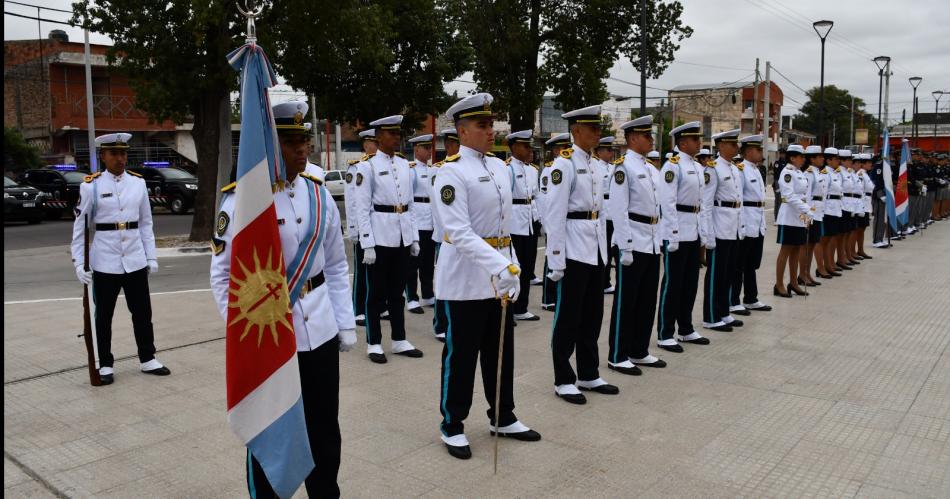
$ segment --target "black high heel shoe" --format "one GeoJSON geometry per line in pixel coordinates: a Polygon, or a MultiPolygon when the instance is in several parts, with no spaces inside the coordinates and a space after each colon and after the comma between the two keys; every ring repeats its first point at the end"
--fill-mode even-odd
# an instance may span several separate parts
{"type": "Polygon", "coordinates": [[[792,294],[787,291],[783,294],[778,290],[777,283],[773,288],[773,295],[788,298],[792,298],[792,294]]]}
{"type": "Polygon", "coordinates": [[[833,275],[829,274],[822,274],[821,272],[817,272],[817,276],[820,278],[825,279],[832,279],[833,277],[833,275]]]}
{"type": "Polygon", "coordinates": [[[790,282],[787,287],[787,288],[791,294],[792,293],[804,296],[808,296],[809,294],[808,292],[801,289],[799,289],[790,282]]]}
{"type": "Polygon", "coordinates": [[[798,283],[800,286],[813,287],[821,285],[820,283],[813,281],[806,281],[801,278],[798,278],[798,283]]]}

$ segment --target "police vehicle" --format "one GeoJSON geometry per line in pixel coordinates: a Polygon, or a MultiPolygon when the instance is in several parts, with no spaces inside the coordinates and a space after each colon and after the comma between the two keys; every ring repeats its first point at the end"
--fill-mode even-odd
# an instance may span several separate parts
{"type": "Polygon", "coordinates": [[[45,194],[34,187],[19,184],[9,177],[4,176],[4,221],[24,220],[31,224],[36,224],[41,222],[44,217],[45,199],[45,194]]]}
{"type": "Polygon", "coordinates": [[[77,166],[72,164],[59,164],[43,168],[33,169],[28,170],[21,174],[17,180],[20,184],[25,184],[45,193],[45,213],[48,219],[60,219],[64,213],[72,214],[79,197],[79,188],[88,172],[79,170],[77,166]]]}
{"type": "Polygon", "coordinates": [[[183,169],[171,166],[167,161],[147,161],[136,167],[127,167],[129,171],[140,174],[144,178],[149,194],[150,202],[153,208],[157,206],[165,207],[175,214],[186,214],[194,205],[198,187],[198,181],[195,176],[183,169]]]}

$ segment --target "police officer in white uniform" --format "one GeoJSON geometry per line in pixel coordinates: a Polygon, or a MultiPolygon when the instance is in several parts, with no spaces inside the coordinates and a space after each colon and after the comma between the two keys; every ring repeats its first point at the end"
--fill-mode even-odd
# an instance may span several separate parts
{"type": "Polygon", "coordinates": [[[530,288],[530,270],[535,267],[538,244],[537,226],[538,212],[535,200],[538,193],[538,171],[531,163],[533,159],[533,130],[514,131],[505,138],[512,156],[506,161],[512,182],[512,218],[511,229],[512,243],[523,271],[519,276],[522,288],[518,299],[514,304],[514,319],[521,321],[537,321],[541,318],[528,311],[530,288]]]}
{"type": "Polygon", "coordinates": [[[408,162],[397,150],[400,144],[402,115],[395,115],[373,121],[369,124],[376,130],[377,153],[358,165],[355,184],[357,219],[367,272],[366,336],[368,357],[375,363],[387,363],[381,344],[380,314],[385,310],[389,310],[393,353],[414,358],[422,357],[423,353],[412,345],[406,338],[403,294],[409,257],[418,255],[420,250],[418,231],[409,211],[413,202],[412,175],[408,162]]]}
{"type": "Polygon", "coordinates": [[[432,154],[433,134],[424,134],[407,140],[413,149],[414,160],[409,163],[412,177],[413,202],[409,210],[419,234],[420,250],[418,256],[411,256],[407,274],[406,290],[407,308],[410,313],[423,314],[422,306],[433,306],[435,302],[433,288],[435,246],[432,238],[433,228],[430,200],[431,185],[430,176],[432,172],[428,164],[432,154]],[[421,300],[418,295],[416,286],[417,282],[421,288],[421,300]]]}
{"type": "Polygon", "coordinates": [[[680,342],[702,345],[710,344],[710,340],[697,333],[692,322],[692,313],[698,289],[701,247],[699,229],[699,214],[702,202],[705,167],[693,157],[700,151],[702,134],[700,121],[693,121],[670,130],[670,135],[679,153],[666,161],[660,172],[668,194],[675,203],[674,209],[664,212],[661,222],[670,238],[663,249],[663,279],[660,285],[660,295],[657,315],[658,347],[673,352],[683,352],[680,342]]]}
{"type": "Polygon", "coordinates": [[[732,331],[734,327],[743,326],[742,321],[732,317],[729,312],[729,288],[737,263],[739,239],[744,238],[744,229],[741,219],[742,193],[741,172],[731,160],[738,149],[738,136],[741,131],[737,129],[716,134],[712,137],[719,152],[714,166],[707,166],[704,176],[705,186],[703,196],[703,203],[700,213],[700,231],[703,244],[707,250],[706,254],[707,270],[704,283],[703,327],[719,331],[732,331]]]}
{"type": "Polygon", "coordinates": [[[603,380],[599,374],[598,340],[603,316],[603,276],[607,253],[606,228],[602,217],[603,203],[601,162],[592,158],[592,151],[599,144],[601,124],[600,106],[591,106],[561,114],[568,122],[573,141],[573,146],[562,150],[554,160],[549,176],[550,180],[544,204],[547,235],[546,254],[550,271],[547,277],[557,283],[556,310],[551,341],[553,358],[555,394],[570,403],[583,404],[587,400],[578,388],[611,395],[619,393],[619,389],[603,380]],[[576,352],[577,374],[571,366],[569,357],[576,352]]]}
{"type": "MultiPolygon", "coordinates": [[[[307,236],[321,219],[326,225],[324,235],[312,257],[312,262],[300,295],[291,306],[306,427],[314,461],[318,464],[306,479],[305,484],[309,497],[339,497],[337,474],[340,462],[341,439],[338,421],[339,391],[339,351],[349,351],[356,342],[355,324],[350,301],[349,279],[339,211],[334,202],[323,203],[323,213],[316,212],[317,194],[315,186],[322,182],[305,172],[311,142],[304,125],[281,113],[275,117],[280,149],[287,170],[287,180],[283,188],[276,191],[273,199],[284,262],[293,262],[300,248],[313,243],[307,236]]],[[[236,208],[234,192],[236,183],[225,186],[215,229],[210,274],[211,288],[221,316],[227,322],[230,295],[234,293],[230,276],[232,267],[231,246],[235,231],[230,222],[236,208]]],[[[259,497],[276,497],[257,459],[249,454],[249,484],[259,497]]],[[[326,199],[332,199],[328,192],[324,192],[326,199]]]]}
{"type": "Polygon", "coordinates": [[[770,311],[771,307],[759,301],[756,270],[760,267],[767,224],[764,213],[764,205],[766,192],[764,182],[758,166],[763,159],[762,147],[763,135],[750,135],[739,140],[740,150],[743,160],[738,166],[743,173],[742,200],[742,222],[745,238],[739,241],[738,261],[731,288],[731,310],[734,314],[740,310],[770,311]],[[744,289],[744,297],[739,300],[744,289]]]}
{"type": "Polygon", "coordinates": [[[91,285],[96,308],[95,321],[95,333],[99,364],[99,373],[103,386],[114,382],[114,357],[111,351],[112,319],[119,292],[124,291],[127,304],[132,316],[133,331],[141,370],[145,373],[162,376],[170,374],[170,370],[155,358],[154,334],[151,319],[152,314],[148,284],[148,275],[158,272],[150,202],[145,181],[138,174],[126,171],[128,143],[131,137],[130,133],[115,133],[96,137],[95,144],[100,153],[100,162],[104,170],[85,177],[80,187],[71,245],[72,260],[78,279],[84,284],[91,285]],[[90,253],[89,271],[85,271],[84,234],[87,219],[90,232],[95,231],[90,253]]]}
{"type": "Polygon", "coordinates": [[[601,190],[604,200],[603,209],[604,220],[606,231],[606,240],[608,247],[607,257],[604,267],[604,294],[610,294],[616,290],[611,281],[611,269],[616,267],[616,254],[610,250],[611,243],[613,232],[613,224],[606,209],[606,202],[609,198],[609,184],[613,174],[614,150],[615,136],[608,136],[600,138],[598,146],[595,149],[592,156],[592,161],[598,162],[598,169],[602,171],[601,190]]]}
{"type": "Polygon", "coordinates": [[[471,408],[476,360],[480,358],[484,394],[488,403],[489,430],[493,434],[525,441],[540,441],[540,435],[520,422],[514,414],[513,379],[514,346],[512,309],[501,305],[500,299],[516,300],[520,289],[519,270],[510,237],[512,187],[508,167],[489,152],[494,142],[493,118],[490,106],[493,97],[485,92],[463,98],[447,110],[455,122],[461,143],[460,154],[448,157],[437,174],[434,190],[439,196],[433,207],[445,230],[445,241],[440,250],[436,270],[436,293],[449,318],[442,358],[440,411],[442,415],[441,438],[452,456],[461,459],[471,458],[471,452],[463,424],[471,408]],[[499,419],[495,422],[495,390],[499,341],[503,341],[499,419]],[[503,310],[508,314],[502,335],[500,330],[503,310]]]}
{"type": "MultiPolygon", "coordinates": [[[[812,221],[812,207],[809,203],[808,181],[801,169],[805,160],[804,156],[805,150],[800,145],[792,144],[786,150],[787,161],[785,168],[780,172],[778,182],[782,200],[776,221],[777,229],[777,241],[781,246],[776,262],[776,283],[773,289],[773,295],[791,299],[793,292],[800,295],[806,295],[806,291],[797,285],[797,279],[800,255],[808,237],[808,227],[812,221]],[[784,280],[784,270],[787,262],[790,280],[786,286],[784,280]]],[[[829,220],[827,210],[824,219],[829,220]]]]}
{"type": "Polygon", "coordinates": [[[659,274],[659,262],[664,240],[677,244],[674,234],[666,233],[671,227],[661,223],[661,218],[675,209],[675,199],[668,193],[659,170],[647,161],[645,155],[653,149],[652,116],[646,115],[621,124],[628,150],[617,162],[611,184],[608,205],[611,219],[615,222],[613,242],[621,265],[618,272],[617,285],[611,314],[608,367],[623,374],[636,375],[642,374],[638,366],[662,368],[666,366],[666,362],[648,353],[656,309],[659,274]]]}
{"type": "Polygon", "coordinates": [[[346,237],[353,245],[353,307],[357,326],[365,326],[365,310],[367,299],[367,273],[366,266],[363,262],[363,251],[360,242],[356,203],[355,182],[360,163],[364,162],[377,151],[377,145],[375,137],[375,129],[371,128],[358,133],[365,156],[358,160],[351,160],[346,171],[344,193],[345,199],[346,237]]]}
{"type": "MultiPolygon", "coordinates": [[[[545,163],[539,174],[539,193],[537,201],[539,210],[539,217],[547,239],[547,228],[545,224],[544,216],[546,212],[544,201],[550,186],[550,173],[554,162],[553,159],[545,163]]],[[[547,256],[545,256],[543,272],[542,291],[542,309],[548,311],[554,311],[557,292],[555,282],[549,279],[548,275],[550,271],[549,269],[547,256]]],[[[562,133],[554,136],[545,142],[546,147],[550,147],[552,158],[557,158],[560,152],[571,145],[571,137],[570,133],[562,133]]]]}

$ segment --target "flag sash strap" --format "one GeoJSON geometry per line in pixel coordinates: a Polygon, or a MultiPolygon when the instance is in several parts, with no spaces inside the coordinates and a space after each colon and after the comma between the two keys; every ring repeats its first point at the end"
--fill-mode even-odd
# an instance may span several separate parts
{"type": "Polygon", "coordinates": [[[294,258],[287,267],[287,278],[291,307],[299,299],[301,290],[309,275],[325,233],[326,220],[325,197],[325,191],[316,182],[308,181],[312,186],[308,186],[307,191],[310,198],[309,208],[310,220],[305,237],[301,240],[294,258]]]}

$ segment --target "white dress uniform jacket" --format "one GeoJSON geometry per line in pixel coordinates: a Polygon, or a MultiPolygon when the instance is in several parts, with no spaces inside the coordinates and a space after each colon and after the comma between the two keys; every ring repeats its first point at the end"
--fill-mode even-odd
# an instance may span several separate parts
{"type": "Polygon", "coordinates": [[[438,172],[433,190],[436,195],[433,211],[443,227],[446,239],[439,251],[435,274],[437,299],[457,301],[491,299],[497,297],[492,279],[517,260],[512,245],[501,248],[493,247],[484,239],[510,237],[510,224],[512,216],[510,173],[507,166],[500,160],[462,145],[459,155],[448,158],[438,172]]]}
{"type": "Polygon", "coordinates": [[[862,169],[858,171],[858,176],[862,183],[862,196],[861,201],[863,205],[863,213],[872,213],[872,197],[874,189],[874,183],[869,174],[862,169]]]}
{"type": "Polygon", "coordinates": [[[851,188],[848,192],[852,195],[847,198],[851,213],[859,215],[864,213],[864,204],[862,199],[863,195],[864,187],[862,179],[858,176],[858,172],[852,169],[848,169],[844,172],[849,178],[851,182],[851,188]]]}
{"type": "Polygon", "coordinates": [[[360,233],[360,243],[364,249],[380,246],[395,248],[402,246],[409,246],[418,240],[418,231],[409,211],[413,202],[413,176],[407,161],[399,155],[390,156],[380,151],[360,163],[355,181],[357,219],[360,233]],[[390,212],[376,212],[373,205],[400,206],[407,208],[402,213],[390,212]]]}
{"type": "Polygon", "coordinates": [[[789,163],[782,171],[778,182],[783,202],[780,207],[776,225],[782,225],[800,227],[806,226],[799,216],[811,213],[811,207],[805,200],[808,193],[808,182],[804,174],[789,163]]]}
{"type": "Polygon", "coordinates": [[[841,174],[838,170],[834,170],[826,166],[823,171],[827,170],[827,190],[823,208],[824,213],[830,216],[839,217],[842,215],[843,202],[842,179],[841,174]],[[837,196],[837,199],[833,199],[833,196],[837,196]]]}
{"type": "Polygon", "coordinates": [[[433,230],[433,226],[431,210],[431,184],[430,177],[431,173],[430,168],[427,164],[418,161],[414,161],[409,163],[412,174],[412,189],[414,200],[411,206],[410,213],[417,230],[433,230]],[[424,198],[429,199],[429,202],[415,201],[415,198],[424,198]]]}
{"type": "Polygon", "coordinates": [[[598,254],[602,262],[607,262],[606,231],[606,221],[598,215],[603,209],[602,176],[598,163],[591,161],[591,155],[575,146],[564,150],[555,160],[551,168],[548,190],[544,203],[547,236],[546,253],[549,268],[553,270],[565,270],[567,259],[591,265],[598,265],[598,254]],[[568,212],[598,212],[597,220],[567,219],[568,212]]]}
{"type": "Polygon", "coordinates": [[[700,234],[704,246],[709,249],[714,249],[716,244],[715,239],[732,240],[745,238],[741,220],[742,182],[738,168],[731,162],[717,155],[714,167],[706,167],[704,174],[704,181],[708,173],[708,177],[703,194],[703,202],[700,213],[700,234]],[[735,208],[724,206],[716,206],[717,202],[737,203],[735,208]]]}
{"type": "Polygon", "coordinates": [[[672,239],[667,240],[691,242],[699,239],[699,213],[680,212],[676,210],[676,204],[700,208],[702,203],[702,195],[704,183],[703,166],[693,158],[681,152],[676,156],[665,162],[659,173],[674,205],[670,208],[664,208],[663,217],[660,223],[664,226],[664,230],[672,239]],[[672,175],[671,181],[667,181],[668,175],[672,175]]]}
{"type": "MultiPolygon", "coordinates": [[[[322,206],[327,210],[325,236],[314,258],[314,262],[308,275],[308,279],[324,272],[326,282],[298,299],[292,308],[293,323],[298,351],[310,351],[330,340],[342,330],[355,329],[355,325],[348,273],[348,268],[342,235],[340,216],[336,203],[328,202],[322,206]]],[[[274,200],[284,262],[292,262],[310,221],[310,197],[307,193],[312,181],[298,175],[285,189],[274,194],[274,200]]],[[[211,288],[221,316],[227,320],[230,279],[231,257],[231,245],[234,234],[234,225],[229,223],[223,232],[216,230],[216,237],[224,241],[224,250],[212,257],[210,276],[211,288]]],[[[235,207],[233,194],[225,194],[220,209],[232,220],[235,207]]]]}
{"type": "Polygon", "coordinates": [[[841,176],[842,196],[842,210],[852,212],[854,211],[854,198],[849,196],[854,192],[854,179],[851,172],[844,168],[839,166],[838,170],[839,170],[841,176]]]}
{"type": "Polygon", "coordinates": [[[438,194],[435,190],[435,184],[437,175],[440,171],[445,162],[440,161],[429,168],[429,187],[430,209],[430,213],[432,217],[433,229],[432,239],[438,246],[443,242],[445,235],[442,223],[436,210],[435,205],[439,200],[438,194]]]}
{"type": "Polygon", "coordinates": [[[660,253],[664,237],[660,223],[661,215],[665,216],[664,197],[668,198],[675,208],[671,192],[666,191],[659,171],[641,155],[632,150],[628,150],[623,157],[621,163],[616,164],[610,185],[610,196],[607,202],[607,208],[614,226],[614,243],[622,250],[653,254],[660,253]],[[629,213],[656,219],[657,223],[653,224],[630,220],[629,213]]]}
{"type": "Polygon", "coordinates": [[[527,204],[513,204],[512,208],[513,212],[512,216],[511,233],[517,235],[524,236],[533,235],[533,222],[538,220],[538,212],[535,199],[538,194],[538,172],[532,165],[526,164],[513,157],[506,162],[512,187],[512,200],[526,200],[527,204]]]}
{"type": "MultiPolygon", "coordinates": [[[[764,203],[766,192],[764,183],[759,168],[753,162],[743,160],[742,164],[743,182],[743,203],[748,202],[764,203]]],[[[757,237],[765,235],[767,224],[764,212],[764,204],[759,207],[742,205],[742,222],[745,237],[757,237]]]]}
{"type": "Polygon", "coordinates": [[[822,173],[823,169],[820,169],[814,166],[809,166],[803,173],[808,183],[807,194],[805,200],[809,205],[812,218],[817,221],[822,221],[824,212],[824,200],[827,194],[827,190],[828,176],[822,173]]]}
{"type": "Polygon", "coordinates": [[[355,185],[356,175],[358,171],[359,161],[355,161],[351,164],[349,164],[344,177],[345,182],[344,189],[344,210],[346,221],[346,239],[353,242],[359,242],[359,230],[357,216],[357,211],[355,207],[356,200],[355,185]]]}
{"type": "Polygon", "coordinates": [[[138,229],[95,231],[90,250],[90,269],[101,273],[120,274],[137,271],[146,267],[148,260],[156,260],[155,242],[150,202],[145,181],[141,177],[125,172],[117,176],[107,171],[100,174],[86,176],[87,181],[80,185],[80,197],[73,229],[71,252],[74,267],[84,264],[84,217],[89,214],[89,228],[92,233],[97,223],[138,222],[138,229]]]}

